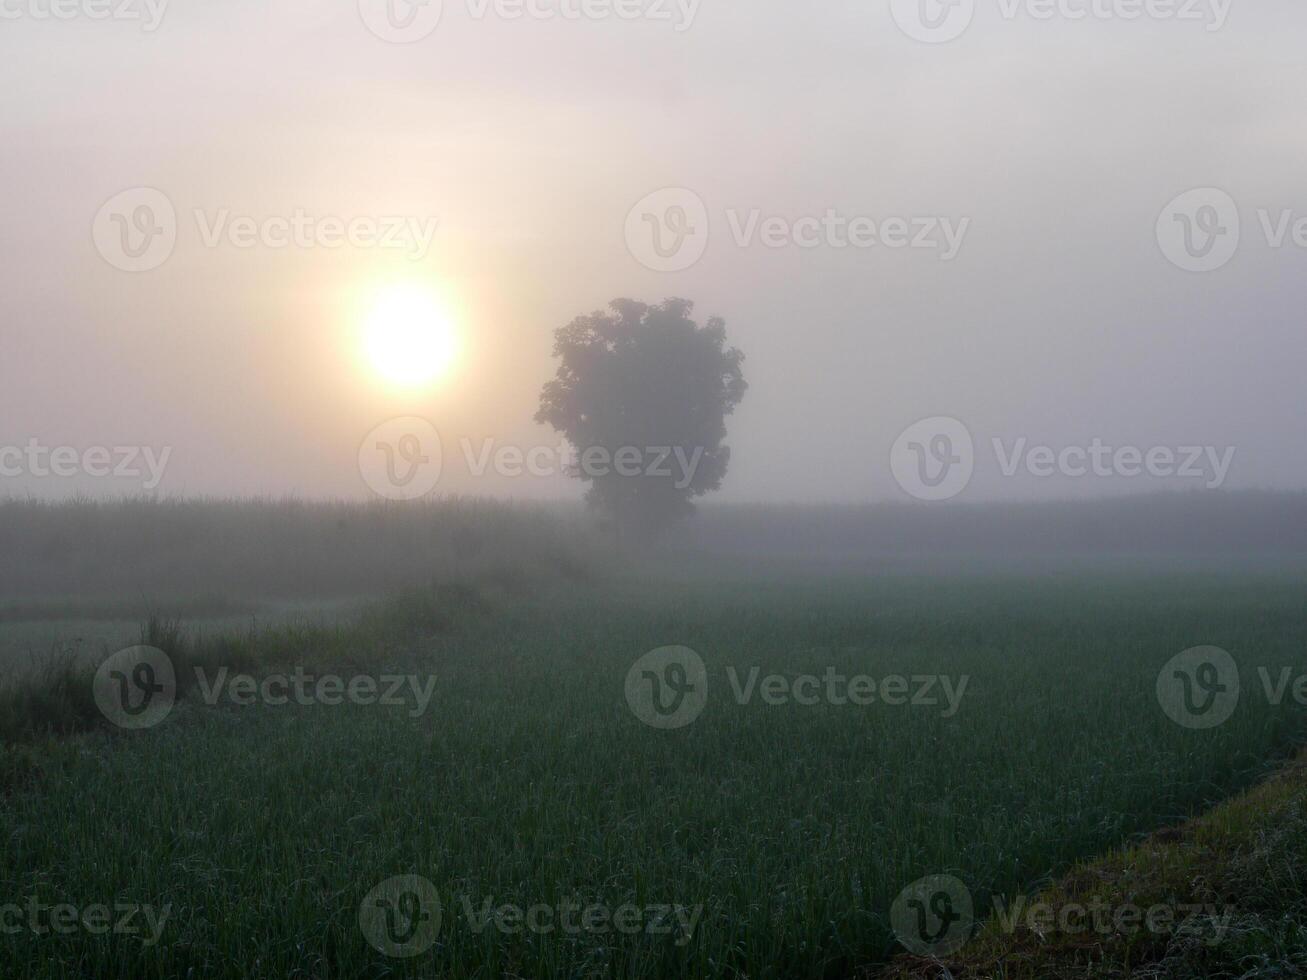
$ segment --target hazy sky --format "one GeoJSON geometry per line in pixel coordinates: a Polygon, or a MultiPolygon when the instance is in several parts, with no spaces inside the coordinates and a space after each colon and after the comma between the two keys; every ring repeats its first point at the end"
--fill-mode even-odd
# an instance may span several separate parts
{"type": "MultiPolygon", "coordinates": [[[[724,316],[752,387],[729,427],[734,459],[722,500],[910,500],[890,461],[956,453],[956,430],[898,437],[921,418],[957,419],[973,439],[974,471],[962,499],[1057,497],[1190,486],[1306,488],[1307,248],[1307,121],[1307,8],[1298,0],[975,0],[925,0],[799,3],[776,0],[539,0],[534,4],[447,0],[429,34],[405,44],[378,35],[425,29],[434,8],[323,0],[0,0],[0,183],[5,201],[0,243],[0,447],[170,447],[160,492],[366,496],[358,450],[367,433],[393,416],[426,416],[439,431],[445,460],[437,491],[539,497],[580,494],[562,477],[469,474],[463,448],[557,446],[557,436],[532,422],[556,327],[617,297],[694,299],[700,316],[724,316]],[[422,284],[447,303],[460,351],[444,379],[415,391],[386,383],[360,352],[373,298],[397,284],[422,284]],[[175,244],[160,265],[135,273],[115,267],[111,234],[133,242],[142,186],[158,190],[175,211],[175,244]],[[403,249],[331,244],[331,222],[384,231],[395,217],[434,234],[403,249]],[[1079,475],[1096,439],[1107,451],[1136,446],[1160,474],[1204,447],[1191,475],[1134,477],[1131,457],[1100,456],[1111,475],[1079,475]],[[701,200],[671,271],[658,271],[645,214],[661,215],[672,242],[683,202],[701,200]],[[236,220],[253,219],[255,245],[240,248],[236,220]],[[634,205],[661,188],[681,188],[632,216],[634,205]],[[285,245],[297,214],[316,230],[285,245]],[[116,219],[101,207],[126,191],[116,219]]],[[[34,476],[30,453],[0,456],[0,493],[133,492],[145,479],[76,477],[34,476]]]]}

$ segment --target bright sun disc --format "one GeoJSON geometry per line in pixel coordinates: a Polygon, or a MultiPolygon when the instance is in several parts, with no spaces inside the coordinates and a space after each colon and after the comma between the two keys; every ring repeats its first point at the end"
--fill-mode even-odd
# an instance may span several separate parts
{"type": "Polygon", "coordinates": [[[364,327],[364,344],[367,356],[374,370],[390,384],[405,387],[419,387],[433,383],[449,371],[457,352],[457,342],[453,323],[446,309],[432,292],[419,286],[406,285],[388,287],[378,297],[367,316],[364,327]]]}

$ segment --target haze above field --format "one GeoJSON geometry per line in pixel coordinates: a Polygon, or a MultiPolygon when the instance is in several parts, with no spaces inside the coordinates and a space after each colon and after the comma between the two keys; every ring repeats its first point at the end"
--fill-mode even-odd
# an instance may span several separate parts
{"type": "MultiPolygon", "coordinates": [[[[985,3],[967,34],[945,45],[918,44],[896,27],[884,2],[826,3],[819,19],[781,0],[700,3],[687,24],[674,3],[669,21],[512,20],[449,0],[438,28],[415,44],[388,44],[366,29],[354,2],[170,4],[154,32],[127,21],[12,19],[0,31],[0,111],[8,153],[0,155],[6,231],[1,238],[0,445],[172,447],[160,493],[365,497],[356,459],[363,435],[390,416],[425,415],[439,427],[447,457],[439,492],[575,499],[580,489],[562,477],[471,476],[462,446],[557,446],[557,436],[530,421],[551,363],[552,330],[616,297],[695,299],[699,317],[723,315],[752,387],[728,427],[734,456],[721,501],[853,502],[906,499],[888,466],[891,445],[909,424],[932,415],[962,419],[977,441],[976,473],[963,501],[1044,499],[1204,487],[1204,479],[1006,475],[992,443],[1036,445],[1234,449],[1222,488],[1307,488],[1300,422],[1307,413],[1307,249],[1268,245],[1259,213],[1307,215],[1301,177],[1307,134],[1301,123],[1307,9],[1291,0],[1233,3],[1223,21],[1007,18],[985,3]],[[429,285],[446,303],[458,347],[447,372],[427,385],[400,386],[363,353],[359,333],[374,293],[396,283],[429,285]],[[205,230],[221,217],[293,217],[315,215],[437,221],[427,250],[205,245],[205,230]],[[940,217],[967,231],[952,259],[932,249],[738,244],[749,217],[822,218],[832,209],[842,220],[940,217]],[[1223,188],[1239,204],[1244,242],[1225,268],[1195,275],[1167,261],[1154,234],[1159,215],[1178,194],[1199,187],[1223,188]],[[628,211],[662,187],[690,188],[706,202],[712,234],[702,261],[674,274],[646,269],[623,241],[628,211]],[[176,252],[155,270],[125,273],[98,255],[90,230],[100,206],[124,189],[157,187],[177,208],[176,252]]],[[[140,480],[6,477],[2,490],[45,498],[139,491],[140,480]]]]}

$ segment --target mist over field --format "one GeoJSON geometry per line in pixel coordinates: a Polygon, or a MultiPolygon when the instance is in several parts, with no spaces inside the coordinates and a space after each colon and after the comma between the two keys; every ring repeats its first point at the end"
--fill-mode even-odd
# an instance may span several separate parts
{"type": "Polygon", "coordinates": [[[0,0],[0,975],[22,977],[1026,980],[1307,976],[1307,451],[1307,301],[1305,8],[1289,0],[840,0],[815,5],[706,0],[0,0]]]}
{"type": "MultiPolygon", "coordinates": [[[[1036,446],[1235,447],[1225,489],[1303,490],[1304,267],[1300,43],[1307,13],[1293,1],[1164,4],[1156,17],[1129,4],[971,2],[922,6],[969,18],[956,38],[926,44],[904,32],[917,2],[840,0],[809,16],[780,1],[633,5],[648,16],[567,17],[579,4],[430,3],[405,44],[377,36],[355,3],[235,0],[217,8],[165,4],[155,27],[141,3],[138,19],[40,18],[38,0],[13,0],[0,37],[0,112],[9,149],[0,162],[9,231],[0,242],[6,310],[0,412],[9,444],[173,448],[159,489],[169,494],[367,496],[354,459],[368,430],[396,415],[429,417],[445,442],[444,493],[566,499],[574,495],[565,476],[474,475],[461,445],[556,446],[557,435],[532,419],[555,328],[618,297],[695,299],[699,315],[725,317],[732,342],[747,354],[751,393],[731,421],[735,463],[722,500],[860,502],[903,498],[884,463],[903,429],[928,416],[958,418],[980,447],[970,499],[1049,499],[1202,487],[1202,478],[1004,476],[991,441],[1036,446]],[[360,326],[378,288],[419,279],[437,288],[457,323],[460,358],[438,387],[398,390],[360,361],[360,326]],[[136,225],[92,227],[103,204],[136,187],[157,190],[173,213],[171,250],[155,268],[125,273],[98,253],[136,225]],[[1220,268],[1197,272],[1170,260],[1157,238],[1186,232],[1166,211],[1184,193],[1215,188],[1221,225],[1241,239],[1220,268]],[[648,196],[671,187],[695,228],[671,272],[643,238],[627,242],[628,214],[648,196]]],[[[38,478],[25,473],[4,478],[18,493],[137,492],[148,479],[38,478]]]]}

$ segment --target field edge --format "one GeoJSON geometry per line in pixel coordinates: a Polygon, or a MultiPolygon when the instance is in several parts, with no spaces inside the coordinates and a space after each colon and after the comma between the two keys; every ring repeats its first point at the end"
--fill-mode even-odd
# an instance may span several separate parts
{"type": "Polygon", "coordinates": [[[866,974],[884,980],[1055,980],[1059,978],[1300,976],[1307,972],[1307,881],[1298,870],[1307,865],[1307,748],[1302,748],[1285,766],[1257,785],[1181,825],[1161,830],[1143,840],[1077,866],[1049,888],[1006,903],[1006,916],[994,912],[959,952],[938,958],[901,954],[886,968],[866,974]],[[1149,930],[1148,926],[1117,928],[1118,912],[1139,909],[1168,909],[1187,924],[1149,930]],[[1074,929],[1058,929],[1068,911],[1105,909],[1100,919],[1087,918],[1074,929]],[[1031,907],[1051,910],[1052,929],[1047,915],[1032,920],[1031,907]],[[1104,928],[1087,925],[1100,920],[1104,928]]]}

